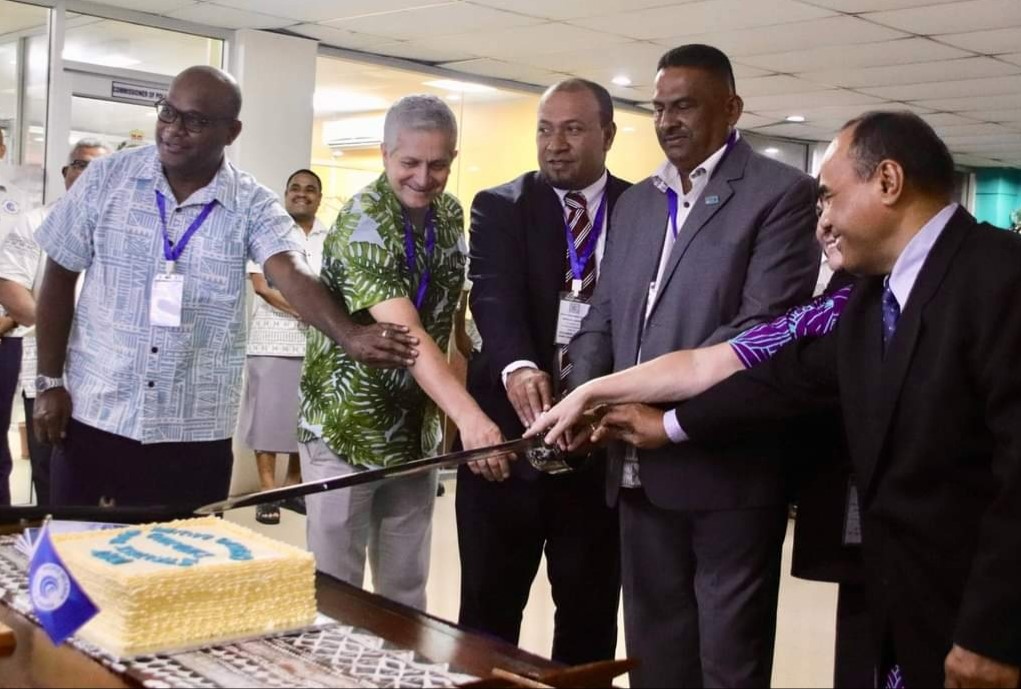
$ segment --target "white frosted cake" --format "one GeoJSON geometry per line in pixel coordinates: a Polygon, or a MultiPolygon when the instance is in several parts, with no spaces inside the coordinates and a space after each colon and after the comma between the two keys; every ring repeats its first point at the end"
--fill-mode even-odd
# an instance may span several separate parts
{"type": "Polygon", "coordinates": [[[310,553],[265,537],[243,527],[212,517],[102,531],[57,535],[52,538],[62,560],[101,612],[79,632],[79,636],[122,658],[301,628],[310,625],[315,620],[314,559],[310,553]]]}

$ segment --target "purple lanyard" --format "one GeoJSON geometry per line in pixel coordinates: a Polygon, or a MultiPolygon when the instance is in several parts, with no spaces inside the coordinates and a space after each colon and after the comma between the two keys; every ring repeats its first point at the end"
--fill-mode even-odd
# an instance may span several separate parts
{"type": "MultiPolygon", "coordinates": [[[[668,210],[673,238],[676,240],[678,234],[677,215],[679,208],[679,199],[677,194],[671,187],[666,190],[668,201],[668,210]]],[[[726,140],[724,151],[713,170],[714,175],[735,144],[737,139],[737,131],[733,130],[726,140]]]]}
{"type": "Polygon", "coordinates": [[[166,201],[164,196],[160,191],[156,190],[157,205],[159,210],[164,243],[164,256],[168,263],[168,272],[172,272],[175,264],[182,254],[193,235],[200,228],[212,211],[217,202],[215,199],[206,204],[198,216],[189,226],[176,245],[173,245],[169,237],[166,218],[166,201]]]}
{"type": "Polygon", "coordinates": [[[585,267],[595,251],[602,228],[607,206],[607,193],[605,189],[588,239],[580,255],[575,244],[571,227],[565,217],[565,226],[568,251],[572,274],[575,280],[582,280],[585,267]]]}
{"type": "MultiPolygon", "coordinates": [[[[431,208],[427,213],[425,221],[425,266],[420,279],[414,303],[417,311],[422,309],[431,279],[431,270],[430,263],[436,244],[436,231],[435,218],[431,208]]],[[[407,267],[410,276],[414,276],[416,271],[416,251],[413,225],[409,216],[405,212],[403,216],[404,224],[404,233],[407,267]]]]}

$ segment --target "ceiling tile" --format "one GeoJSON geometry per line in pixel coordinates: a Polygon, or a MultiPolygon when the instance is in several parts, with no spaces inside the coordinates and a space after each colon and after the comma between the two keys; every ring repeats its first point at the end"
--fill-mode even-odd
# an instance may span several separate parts
{"type": "Polygon", "coordinates": [[[1013,52],[1017,51],[1021,38],[1016,27],[960,33],[946,34],[937,37],[940,42],[985,54],[993,54],[1013,52]]]}
{"type": "Polygon", "coordinates": [[[377,14],[430,5],[435,5],[445,0],[344,0],[340,3],[336,0],[304,0],[284,2],[280,0],[215,0],[216,4],[273,15],[286,15],[302,22],[317,22],[351,17],[368,14],[377,14]]]}
{"type": "MultiPolygon", "coordinates": [[[[806,124],[811,125],[820,123],[840,125],[860,115],[869,107],[877,107],[881,104],[877,103],[870,105],[855,104],[847,105],[826,105],[818,107],[803,107],[797,110],[784,109],[762,110],[755,110],[759,114],[770,119],[774,122],[780,122],[790,115],[803,115],[806,119],[806,124]]],[[[959,119],[969,122],[963,118],[959,119]]]]}
{"type": "MultiPolygon", "coordinates": [[[[101,4],[106,5],[126,8],[138,11],[156,14],[165,14],[197,4],[197,0],[103,0],[101,4]]],[[[11,11],[5,8],[4,13],[11,11]]]]}
{"type": "Polygon", "coordinates": [[[925,114],[921,117],[932,126],[937,127],[975,124],[980,122],[973,118],[967,117],[954,113],[935,113],[931,114],[925,114]]]}
{"type": "Polygon", "coordinates": [[[834,15],[831,11],[814,7],[790,0],[772,0],[768,2],[748,2],[744,0],[705,0],[702,1],[641,10],[631,10],[602,16],[576,19],[571,22],[589,28],[646,40],[666,38],[684,33],[690,34],[723,31],[811,20],[834,15]]]}
{"type": "Polygon", "coordinates": [[[397,41],[374,46],[370,50],[375,54],[428,63],[442,63],[468,60],[481,57],[470,52],[453,49],[438,48],[424,45],[411,41],[397,41]]]}
{"type": "Polygon", "coordinates": [[[777,119],[764,116],[746,111],[742,113],[741,117],[738,121],[737,126],[742,129],[749,129],[778,123],[777,119]]]}
{"type": "Polygon", "coordinates": [[[317,24],[301,24],[289,28],[289,30],[304,36],[316,39],[327,45],[354,50],[366,50],[375,46],[394,42],[389,38],[348,31],[334,27],[317,24]]]}
{"type": "Polygon", "coordinates": [[[167,16],[195,23],[232,29],[267,29],[287,27],[299,23],[291,19],[222,6],[211,3],[204,2],[167,13],[167,16]]]}
{"type": "Polygon", "coordinates": [[[662,46],[641,42],[632,42],[622,44],[612,45],[598,51],[584,50],[538,55],[524,55],[517,57],[514,61],[554,71],[572,72],[602,68],[611,68],[630,75],[633,80],[644,83],[652,81],[658,61],[665,51],[662,46]]]}
{"type": "Polygon", "coordinates": [[[978,110],[964,111],[960,113],[962,116],[991,122],[1008,123],[1021,123],[1021,106],[1015,108],[1001,109],[997,109],[991,108],[983,110],[978,110]]]}
{"type": "Polygon", "coordinates": [[[831,105],[859,105],[864,110],[883,101],[875,97],[850,91],[833,89],[809,93],[762,96],[756,96],[745,98],[745,108],[753,112],[759,112],[785,110],[791,113],[796,113],[805,108],[820,107],[831,105]]]}
{"type": "Polygon", "coordinates": [[[986,146],[994,147],[999,145],[1005,148],[1015,148],[1021,151],[1021,137],[1016,139],[1016,143],[1012,144],[1009,140],[1011,137],[1011,132],[1005,130],[1001,133],[991,134],[957,135],[958,134],[940,135],[948,145],[952,145],[960,147],[966,147],[972,150],[976,150],[981,147],[986,146]]]}
{"type": "Polygon", "coordinates": [[[818,84],[810,82],[787,75],[776,75],[741,80],[739,87],[739,93],[744,98],[767,95],[807,93],[821,90],[818,84]]]}
{"type": "Polygon", "coordinates": [[[467,0],[472,4],[481,5],[553,20],[561,20],[595,16],[674,4],[686,0],[613,0],[533,0],[467,0]]]}
{"type": "Polygon", "coordinates": [[[1011,54],[1003,55],[998,55],[997,58],[999,60],[1008,62],[1012,64],[1021,66],[1021,52],[1011,54]]]}
{"type": "MultiPolygon", "coordinates": [[[[655,41],[660,45],[671,47],[687,43],[705,43],[716,46],[733,58],[741,58],[753,55],[789,52],[792,46],[796,46],[801,50],[812,48],[886,41],[910,37],[906,33],[877,25],[849,16],[838,16],[808,21],[731,31],[721,31],[682,35],[678,35],[676,28],[670,32],[670,38],[655,41]]],[[[802,68],[811,67],[811,62],[802,68]]]]}
{"type": "Polygon", "coordinates": [[[803,124],[783,123],[754,128],[754,132],[776,136],[806,140],[819,141],[827,141],[833,138],[837,129],[815,127],[807,126],[803,124]]]}
{"type": "Polygon", "coordinates": [[[1016,133],[998,124],[986,123],[969,123],[967,124],[961,124],[937,126],[934,127],[938,134],[945,139],[950,138],[955,138],[974,136],[987,136],[994,135],[1000,137],[1007,137],[1016,136],[1016,133]]]}
{"type": "Polygon", "coordinates": [[[505,62],[486,58],[466,61],[444,63],[442,67],[469,74],[539,85],[550,85],[568,77],[567,75],[525,65],[517,63],[505,62]]]}
{"type": "Polygon", "coordinates": [[[562,23],[549,23],[489,31],[479,31],[433,38],[424,36],[416,40],[417,44],[440,50],[445,48],[497,59],[505,59],[528,55],[547,55],[552,53],[601,50],[610,45],[628,42],[626,38],[594,31],[562,23]]]}
{"type": "Polygon", "coordinates": [[[329,25],[349,30],[390,37],[402,40],[432,39],[438,36],[462,34],[473,31],[489,32],[519,26],[534,25],[544,23],[540,19],[475,5],[456,3],[415,8],[402,11],[324,22],[329,25]]]}
{"type": "Polygon", "coordinates": [[[1021,109],[1021,94],[1007,94],[994,96],[981,96],[962,98],[940,98],[918,101],[918,105],[936,110],[967,113],[970,117],[972,112],[980,112],[984,110],[1001,110],[1015,108],[1021,109]]]}
{"type": "Polygon", "coordinates": [[[935,98],[952,98],[976,95],[995,95],[1021,92],[1021,74],[1013,76],[921,83],[871,88],[867,87],[859,87],[860,91],[883,98],[894,100],[914,101],[935,98]]]}
{"type": "Polygon", "coordinates": [[[1016,0],[965,0],[958,2],[932,6],[870,13],[862,15],[865,19],[884,25],[923,35],[933,35],[955,33],[1016,26],[1021,26],[1021,3],[1016,0]]]}
{"type": "Polygon", "coordinates": [[[958,1],[959,0],[801,0],[809,4],[849,13],[857,13],[925,6],[958,1]]]}
{"type": "Polygon", "coordinates": [[[820,70],[828,69],[866,67],[952,59],[971,56],[969,52],[942,44],[926,38],[906,38],[897,40],[849,45],[829,45],[805,50],[740,57],[741,62],[757,67],[788,73],[802,72],[807,69],[820,70]]]}
{"type": "Polygon", "coordinates": [[[1021,72],[1017,67],[988,57],[971,57],[961,59],[919,63],[915,64],[805,72],[798,75],[802,78],[822,84],[850,88],[903,85],[1015,74],[1021,72]]]}

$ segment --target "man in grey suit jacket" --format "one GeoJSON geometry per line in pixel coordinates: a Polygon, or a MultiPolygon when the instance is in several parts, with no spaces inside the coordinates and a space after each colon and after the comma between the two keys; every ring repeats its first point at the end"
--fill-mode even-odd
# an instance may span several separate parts
{"type": "MultiPolygon", "coordinates": [[[[711,46],[689,45],[669,51],[659,63],[654,96],[656,130],[668,160],[658,172],[621,195],[612,222],[628,230],[608,239],[605,270],[593,298],[593,306],[571,346],[572,386],[668,352],[718,343],[811,297],[820,261],[815,239],[815,185],[808,175],[754,152],[734,128],[743,108],[726,55],[711,46]]],[[[650,453],[623,446],[609,448],[608,501],[620,499],[625,630],[629,655],[641,663],[631,676],[632,686],[766,686],[770,682],[782,541],[786,524],[786,496],[781,471],[760,446],[670,447],[650,453]]]]}

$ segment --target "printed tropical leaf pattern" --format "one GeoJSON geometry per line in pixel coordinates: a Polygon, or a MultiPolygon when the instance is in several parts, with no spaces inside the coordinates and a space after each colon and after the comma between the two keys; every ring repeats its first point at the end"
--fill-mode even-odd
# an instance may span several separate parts
{"type": "MultiPolygon", "coordinates": [[[[437,453],[441,435],[439,412],[407,370],[377,370],[357,363],[320,331],[310,328],[301,382],[301,405],[298,439],[304,443],[321,437],[331,450],[354,465],[390,466],[437,453]]],[[[424,236],[416,232],[416,274],[409,275],[406,264],[402,209],[384,175],[350,199],[341,211],[325,242],[321,278],[335,296],[343,298],[356,322],[371,323],[367,308],[387,300],[400,297],[414,298],[427,261],[424,236]]],[[[464,282],[465,249],[463,237],[463,212],[457,199],[446,193],[433,203],[438,241],[429,263],[432,278],[420,314],[423,326],[442,351],[446,349],[452,331],[454,312],[464,282]]]]}

